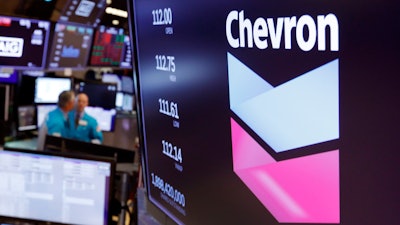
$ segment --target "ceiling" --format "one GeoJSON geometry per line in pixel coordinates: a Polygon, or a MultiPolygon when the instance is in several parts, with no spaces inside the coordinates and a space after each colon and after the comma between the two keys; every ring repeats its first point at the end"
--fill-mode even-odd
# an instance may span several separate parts
{"type": "MultiPolygon", "coordinates": [[[[45,20],[49,20],[54,22],[58,21],[59,18],[65,6],[68,2],[73,0],[0,0],[0,15],[14,16],[19,17],[26,17],[45,20]]],[[[100,24],[107,26],[122,27],[128,30],[128,19],[104,13],[101,19],[100,24]],[[119,25],[116,25],[111,22],[114,20],[119,20],[119,25]]],[[[107,6],[110,7],[127,11],[127,0],[107,0],[107,6]]],[[[97,0],[90,0],[95,1],[97,0]]]]}

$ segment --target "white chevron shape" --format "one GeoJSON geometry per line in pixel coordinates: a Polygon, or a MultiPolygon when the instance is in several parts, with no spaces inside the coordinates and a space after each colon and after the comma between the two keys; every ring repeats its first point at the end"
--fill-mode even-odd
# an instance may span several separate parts
{"type": "Polygon", "coordinates": [[[310,71],[276,87],[271,85],[252,70],[232,55],[227,52],[228,64],[230,106],[231,110],[243,121],[276,152],[281,152],[328,141],[338,139],[339,137],[339,79],[338,58],[332,61],[310,71]]]}

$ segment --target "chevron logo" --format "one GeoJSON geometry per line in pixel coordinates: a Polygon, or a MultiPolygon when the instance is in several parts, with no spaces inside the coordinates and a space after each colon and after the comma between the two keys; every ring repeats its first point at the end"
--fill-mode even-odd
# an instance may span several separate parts
{"type": "MultiPolygon", "coordinates": [[[[339,139],[339,78],[338,59],[332,61],[297,77],[281,85],[274,87],[239,60],[227,52],[228,66],[230,107],[231,111],[277,154],[316,144],[339,139]]],[[[259,200],[280,223],[340,223],[339,172],[339,149],[328,149],[324,152],[286,160],[278,161],[261,146],[235,119],[231,118],[233,170],[259,200]]]]}

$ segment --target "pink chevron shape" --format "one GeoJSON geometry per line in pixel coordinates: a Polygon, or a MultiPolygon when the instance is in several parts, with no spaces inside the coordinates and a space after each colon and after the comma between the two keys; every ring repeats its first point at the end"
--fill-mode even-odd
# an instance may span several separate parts
{"type": "Polygon", "coordinates": [[[334,150],[330,151],[277,162],[238,124],[231,118],[233,158],[233,163],[234,171],[247,186],[278,221],[282,223],[340,223],[339,187],[339,150],[334,150]]]}

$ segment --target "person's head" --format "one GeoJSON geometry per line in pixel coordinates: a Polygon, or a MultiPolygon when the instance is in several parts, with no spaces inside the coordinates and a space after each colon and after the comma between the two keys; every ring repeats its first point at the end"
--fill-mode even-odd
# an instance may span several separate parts
{"type": "Polygon", "coordinates": [[[58,107],[62,109],[62,110],[66,112],[71,111],[74,107],[74,103],[75,95],[73,91],[64,91],[60,93],[58,100],[58,107]]]}
{"type": "Polygon", "coordinates": [[[85,108],[89,103],[89,99],[87,95],[83,93],[81,93],[77,95],[76,106],[76,110],[79,112],[83,112],[85,108]]]}

